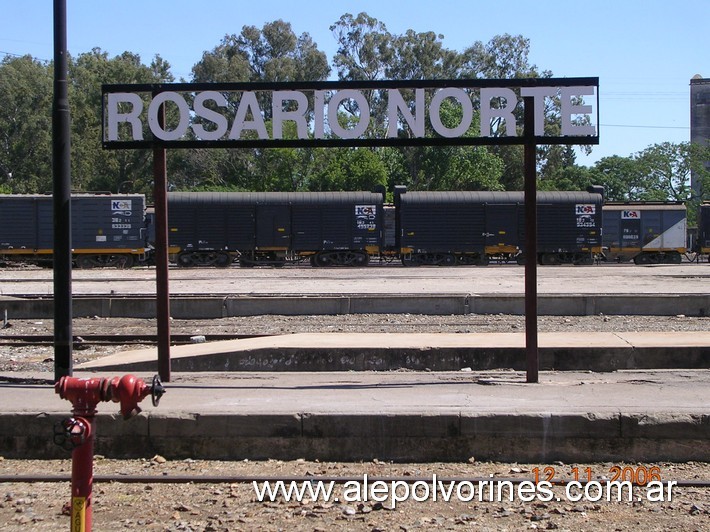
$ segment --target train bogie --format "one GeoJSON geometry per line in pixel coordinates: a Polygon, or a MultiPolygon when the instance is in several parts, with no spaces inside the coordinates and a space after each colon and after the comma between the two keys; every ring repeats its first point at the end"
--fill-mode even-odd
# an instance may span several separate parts
{"type": "Polygon", "coordinates": [[[686,253],[687,226],[685,205],[681,203],[608,203],[603,208],[604,226],[604,253],[607,260],[622,262],[632,261],[636,264],[676,264],[681,262],[681,254],[686,253]]]}
{"type": "MultiPolygon", "coordinates": [[[[130,267],[146,257],[145,199],[143,195],[118,195],[80,194],[71,196],[72,251],[74,264],[80,268],[107,267],[130,267]]],[[[0,195],[0,256],[9,261],[17,260],[40,263],[51,263],[54,245],[53,198],[48,195],[0,195]]]]}

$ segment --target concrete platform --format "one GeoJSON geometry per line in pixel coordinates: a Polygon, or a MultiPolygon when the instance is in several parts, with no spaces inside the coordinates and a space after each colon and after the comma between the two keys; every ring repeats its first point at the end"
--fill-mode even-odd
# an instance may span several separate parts
{"type": "MultiPolygon", "coordinates": [[[[431,294],[401,293],[397,294],[283,295],[213,295],[171,296],[170,303],[171,317],[178,319],[208,319],[260,315],[331,315],[375,313],[440,315],[499,314],[524,315],[525,296],[517,294],[485,294],[451,293],[431,294]]],[[[661,315],[710,316],[710,294],[638,294],[634,295],[565,293],[538,295],[538,315],[576,316],[591,315],[661,315]]],[[[155,318],[157,310],[155,297],[115,295],[97,296],[86,295],[73,298],[73,317],[103,317],[155,318]]],[[[6,311],[14,319],[48,319],[53,317],[54,305],[52,297],[12,297],[0,295],[0,310],[6,311]]]]}
{"type": "MultiPolygon", "coordinates": [[[[386,335],[299,335],[177,347],[172,349],[172,372],[166,395],[156,409],[147,400],[144,412],[129,421],[121,420],[116,403],[98,405],[96,453],[111,457],[150,457],[157,453],[171,459],[281,459],[434,461],[499,460],[539,463],[605,461],[707,461],[710,456],[710,331],[687,333],[539,333],[540,383],[527,385],[524,372],[524,338],[522,334],[386,335]]],[[[486,268],[395,268],[171,271],[171,316],[186,319],[262,314],[315,314],[406,312],[425,314],[523,313],[523,274],[519,267],[498,266],[486,268]]],[[[707,264],[640,268],[622,265],[539,269],[539,314],[710,315],[707,264]]],[[[71,405],[55,395],[50,375],[0,375],[0,457],[61,458],[69,454],[52,443],[53,426],[71,413],[71,405]]],[[[74,271],[75,315],[154,317],[154,270],[121,271],[74,271]]],[[[11,318],[53,316],[51,272],[10,272],[0,280],[3,307],[11,318]],[[33,299],[17,298],[22,294],[41,296],[33,299]]],[[[155,349],[112,356],[75,368],[75,376],[111,376],[134,372],[149,380],[158,368],[155,349]]]]}
{"type": "MultiPolygon", "coordinates": [[[[171,347],[171,362],[173,371],[385,371],[404,369],[414,370],[457,371],[464,368],[479,370],[507,368],[522,370],[526,369],[525,333],[472,333],[450,334],[379,333],[375,334],[343,333],[314,333],[310,334],[294,334],[171,347]]],[[[626,332],[612,333],[590,332],[584,333],[566,332],[538,333],[539,368],[544,370],[591,371],[613,371],[621,369],[710,369],[710,331],[704,332],[626,332]]],[[[157,348],[123,352],[80,365],[77,369],[92,371],[157,371],[157,348]]]]}
{"type": "MultiPolygon", "coordinates": [[[[202,319],[269,314],[291,315],[381,313],[444,314],[524,314],[524,269],[516,265],[405,268],[395,265],[361,268],[321,268],[299,267],[286,268],[170,269],[171,316],[181,319],[202,319]]],[[[635,266],[631,264],[612,264],[584,267],[566,266],[538,268],[538,311],[540,315],[592,315],[597,314],[710,316],[710,264],[684,264],[678,265],[635,266]]],[[[73,316],[128,317],[155,317],[155,271],[152,267],[127,270],[95,269],[72,271],[73,316]]],[[[7,310],[10,319],[52,318],[53,274],[51,270],[4,270],[0,282],[0,311],[7,310]]]]}
{"type": "MultiPolygon", "coordinates": [[[[121,420],[116,403],[98,405],[96,453],[111,457],[150,457],[157,453],[171,459],[284,459],[432,461],[498,460],[546,463],[559,460],[569,463],[592,461],[668,461],[707,460],[710,455],[710,420],[707,391],[710,387],[710,370],[648,370],[607,373],[541,372],[539,384],[527,384],[523,373],[513,371],[281,373],[173,373],[167,392],[156,409],[144,400],[142,413],[127,421],[121,420]]],[[[54,393],[53,385],[36,380],[52,375],[30,376],[35,380],[22,382],[22,375],[6,376],[0,380],[0,455],[9,458],[56,458],[70,455],[52,443],[53,425],[70,414],[71,405],[54,393]]],[[[99,374],[77,371],[75,377],[115,376],[111,371],[99,374]]],[[[151,373],[137,373],[148,380],[151,373]]]]}
{"type": "MultiPolygon", "coordinates": [[[[297,335],[176,347],[172,350],[172,371],[166,394],[157,409],[144,400],[144,412],[129,421],[122,421],[116,404],[99,404],[96,453],[111,457],[149,457],[157,453],[171,459],[282,459],[431,461],[498,460],[546,463],[559,460],[568,463],[594,461],[706,461],[710,455],[710,364],[710,332],[694,333],[540,334],[541,360],[564,360],[560,353],[587,365],[587,356],[618,366],[611,372],[541,371],[539,384],[526,384],[524,372],[505,369],[482,371],[477,367],[494,362],[497,357],[484,355],[493,346],[508,353],[515,366],[524,361],[522,334],[475,334],[297,335]],[[632,365],[669,363],[651,352],[662,349],[675,356],[675,369],[618,369],[632,365]],[[455,367],[456,371],[414,371],[403,369],[407,364],[455,367]],[[303,368],[325,358],[333,367],[304,372],[303,368]],[[694,370],[680,365],[678,354],[686,352],[696,365],[694,370]],[[395,360],[400,370],[366,371],[362,368],[392,366],[395,360]]],[[[51,375],[0,375],[0,456],[42,458],[69,456],[52,442],[53,425],[68,416],[72,406],[55,395],[51,375]]],[[[155,350],[141,350],[107,357],[75,368],[74,377],[111,376],[134,372],[149,381],[158,364],[155,350]]]]}

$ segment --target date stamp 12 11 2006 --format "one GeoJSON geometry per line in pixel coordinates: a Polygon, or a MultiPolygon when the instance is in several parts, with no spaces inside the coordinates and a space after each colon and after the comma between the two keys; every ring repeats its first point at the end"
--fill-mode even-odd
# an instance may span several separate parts
{"type": "Polygon", "coordinates": [[[662,482],[661,470],[659,466],[631,466],[611,465],[604,473],[596,472],[590,466],[582,468],[575,466],[565,470],[554,466],[533,467],[534,483],[547,482],[551,484],[564,483],[571,481],[580,482],[589,482],[600,479],[612,482],[628,482],[638,486],[645,486],[651,482],[662,482]]]}

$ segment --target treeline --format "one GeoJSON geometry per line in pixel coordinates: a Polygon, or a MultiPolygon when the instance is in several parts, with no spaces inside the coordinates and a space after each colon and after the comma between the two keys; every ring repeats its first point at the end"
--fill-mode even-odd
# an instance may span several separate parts
{"type": "MultiPolygon", "coordinates": [[[[322,81],[334,74],[340,80],[493,78],[552,77],[552,73],[529,63],[530,40],[518,35],[498,35],[486,43],[478,41],[461,51],[447,49],[436,32],[393,34],[379,21],[363,13],[356,16],[345,14],[330,27],[339,49],[330,61],[307,33],[295,35],[290,24],[279,19],[260,28],[246,25],[239,34],[225,36],[212,50],[205,51],[191,73],[191,82],[296,81],[322,81]]],[[[520,190],[523,183],[522,146],[452,147],[267,149],[185,149],[168,151],[168,181],[172,190],[237,190],[270,191],[371,190],[377,185],[403,184],[414,190],[520,190]]],[[[112,58],[100,48],[72,57],[69,62],[71,125],[72,182],[74,190],[152,193],[152,152],[148,150],[104,150],[101,146],[101,83],[164,83],[176,81],[167,62],[157,55],[146,65],[139,56],[128,51],[112,58]]],[[[709,150],[687,144],[662,143],[628,157],[606,157],[590,168],[577,165],[572,146],[540,146],[537,156],[540,190],[580,190],[591,184],[603,184],[613,200],[700,200],[690,197],[689,177],[692,166],[706,180],[705,191],[710,190],[710,181],[701,161],[710,160],[709,150]]],[[[51,191],[51,122],[53,66],[32,57],[6,57],[0,64],[0,193],[45,193],[51,191]]],[[[557,112],[553,104],[546,110],[548,127],[558,127],[557,112]]]]}

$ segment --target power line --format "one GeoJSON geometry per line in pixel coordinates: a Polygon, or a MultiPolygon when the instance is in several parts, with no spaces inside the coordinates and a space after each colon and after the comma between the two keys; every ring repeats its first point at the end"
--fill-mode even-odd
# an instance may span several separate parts
{"type": "Polygon", "coordinates": [[[689,130],[691,127],[683,126],[668,126],[646,125],[634,125],[612,124],[600,124],[600,126],[605,127],[635,128],[648,129],[676,129],[689,130]]]}
{"type": "Polygon", "coordinates": [[[31,56],[31,54],[18,54],[10,52],[8,52],[0,50],[0,54],[5,55],[3,56],[8,56],[20,58],[29,55],[34,59],[38,61],[47,62],[49,62],[49,60],[31,56]]]}

